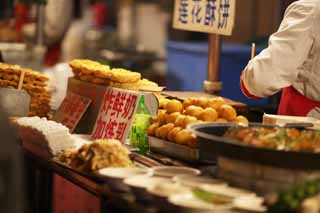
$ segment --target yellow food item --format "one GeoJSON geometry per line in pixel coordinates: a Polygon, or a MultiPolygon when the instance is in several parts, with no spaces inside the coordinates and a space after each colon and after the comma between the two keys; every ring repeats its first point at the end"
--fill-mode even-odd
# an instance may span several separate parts
{"type": "Polygon", "coordinates": [[[167,124],[159,128],[159,133],[158,133],[160,137],[161,138],[165,140],[166,140],[169,132],[171,130],[174,128],[174,124],[172,123],[168,123],[170,124],[167,124]]]}
{"type": "Polygon", "coordinates": [[[186,116],[184,115],[179,115],[176,119],[174,125],[175,123],[175,127],[176,126],[184,127],[184,120],[186,116]]]}
{"type": "Polygon", "coordinates": [[[165,109],[167,104],[170,100],[165,98],[161,98],[160,100],[159,98],[159,108],[164,109],[165,109]]]}
{"type": "Polygon", "coordinates": [[[196,100],[196,105],[201,107],[204,108],[208,107],[209,100],[207,99],[209,98],[201,97],[196,100]]]}
{"type": "Polygon", "coordinates": [[[203,109],[201,107],[192,105],[192,106],[187,107],[185,111],[185,114],[188,115],[196,117],[200,117],[198,116],[202,113],[203,109]]]}
{"type": "Polygon", "coordinates": [[[248,124],[249,122],[247,118],[243,116],[239,115],[241,116],[237,116],[235,121],[241,123],[248,124]]]}
{"type": "Polygon", "coordinates": [[[237,115],[236,111],[232,106],[225,104],[219,107],[217,111],[218,111],[218,113],[219,117],[224,118],[229,121],[232,121],[236,119],[237,115]]]}
{"type": "Polygon", "coordinates": [[[185,129],[184,129],[180,131],[176,134],[175,138],[175,142],[178,144],[183,145],[188,145],[188,141],[192,139],[192,133],[185,129]]]}
{"type": "Polygon", "coordinates": [[[169,114],[171,113],[178,112],[182,112],[183,108],[183,106],[181,102],[177,100],[171,100],[167,103],[166,108],[166,109],[169,114]]]}
{"type": "Polygon", "coordinates": [[[225,100],[221,97],[218,97],[210,99],[208,101],[208,107],[209,107],[213,108],[217,110],[219,108],[224,104],[225,104],[225,100]]]}
{"type": "Polygon", "coordinates": [[[199,119],[203,121],[205,121],[212,122],[217,120],[218,116],[218,115],[217,111],[213,108],[207,108],[203,110],[199,116],[199,119]]]}
{"type": "Polygon", "coordinates": [[[166,110],[160,110],[159,109],[158,114],[156,117],[155,121],[159,123],[160,126],[166,123],[166,119],[167,113],[166,115],[166,110]]]}
{"type": "Polygon", "coordinates": [[[159,123],[154,123],[150,125],[147,131],[148,135],[150,136],[154,136],[155,134],[156,129],[159,127],[159,123]]]}
{"type": "Polygon", "coordinates": [[[197,122],[198,121],[196,117],[190,116],[186,116],[184,119],[183,123],[183,127],[185,127],[191,124],[193,124],[197,122]]]}
{"type": "Polygon", "coordinates": [[[114,68],[111,70],[111,74],[110,79],[111,80],[115,82],[124,83],[131,83],[138,82],[141,78],[141,74],[139,73],[130,71],[125,69],[119,68],[114,68]]]}
{"type": "Polygon", "coordinates": [[[175,138],[177,133],[182,130],[182,127],[174,127],[174,128],[170,130],[167,137],[169,141],[174,142],[175,142],[175,138]]]}
{"type": "Polygon", "coordinates": [[[188,98],[183,101],[183,105],[184,109],[185,109],[190,106],[195,104],[195,100],[192,98],[188,98]]]}
{"type": "Polygon", "coordinates": [[[155,137],[160,138],[160,129],[161,131],[160,127],[159,127],[155,129],[155,137]]]}
{"type": "Polygon", "coordinates": [[[221,123],[227,123],[228,121],[224,118],[219,118],[214,122],[221,123]]]}
{"type": "Polygon", "coordinates": [[[167,114],[166,117],[166,123],[175,123],[176,120],[179,115],[181,115],[181,113],[179,112],[173,112],[175,113],[167,114]]]}

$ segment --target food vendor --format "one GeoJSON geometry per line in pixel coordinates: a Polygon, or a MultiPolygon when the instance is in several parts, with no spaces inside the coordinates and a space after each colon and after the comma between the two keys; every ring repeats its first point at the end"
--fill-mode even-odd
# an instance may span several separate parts
{"type": "Polygon", "coordinates": [[[250,98],[260,98],[272,95],[278,92],[282,89],[282,95],[278,113],[279,115],[306,116],[320,118],[320,27],[319,23],[320,19],[320,0],[300,0],[291,4],[287,9],[278,31],[271,36],[269,40],[269,46],[253,59],[249,63],[242,73],[240,80],[240,85],[243,93],[250,98]]]}

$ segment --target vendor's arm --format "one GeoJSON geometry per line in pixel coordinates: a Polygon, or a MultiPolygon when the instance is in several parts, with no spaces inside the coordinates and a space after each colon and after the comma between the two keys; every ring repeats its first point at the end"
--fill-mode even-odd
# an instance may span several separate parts
{"type": "Polygon", "coordinates": [[[313,37],[314,15],[316,6],[314,1],[301,0],[288,7],[287,11],[278,31],[270,37],[268,47],[252,60],[249,63],[242,73],[240,82],[243,93],[251,98],[263,97],[273,95],[283,88],[290,86],[296,80],[299,73],[298,68],[303,65],[304,61],[306,60],[314,41],[313,37]]]}

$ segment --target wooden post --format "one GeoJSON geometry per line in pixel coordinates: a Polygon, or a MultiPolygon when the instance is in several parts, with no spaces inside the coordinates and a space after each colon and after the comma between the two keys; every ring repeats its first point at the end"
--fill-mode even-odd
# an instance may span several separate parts
{"type": "Polygon", "coordinates": [[[219,80],[220,59],[221,49],[221,36],[217,34],[209,34],[209,38],[208,57],[208,78],[204,83],[204,89],[206,93],[212,94],[216,94],[216,95],[220,94],[222,88],[222,84],[219,80]]]}

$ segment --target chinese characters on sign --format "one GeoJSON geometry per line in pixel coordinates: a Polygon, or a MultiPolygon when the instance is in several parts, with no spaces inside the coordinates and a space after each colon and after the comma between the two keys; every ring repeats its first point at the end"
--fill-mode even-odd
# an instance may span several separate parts
{"type": "Polygon", "coordinates": [[[133,92],[132,92],[110,88],[106,90],[102,103],[92,135],[92,139],[97,139],[108,138],[117,139],[123,142],[127,138],[130,129],[130,125],[134,115],[137,108],[137,104],[139,99],[139,95],[133,92]]]}
{"type": "Polygon", "coordinates": [[[226,35],[231,35],[233,30],[235,15],[235,0],[175,0],[174,18],[173,25],[174,28],[179,29],[211,33],[221,34],[226,35]]]}
{"type": "Polygon", "coordinates": [[[68,92],[65,98],[59,108],[53,119],[57,122],[61,123],[70,129],[70,132],[74,132],[73,131],[77,125],[83,115],[91,103],[91,99],[76,94],[71,92],[68,92]]]}

